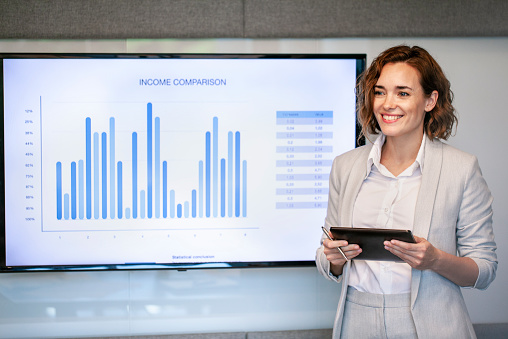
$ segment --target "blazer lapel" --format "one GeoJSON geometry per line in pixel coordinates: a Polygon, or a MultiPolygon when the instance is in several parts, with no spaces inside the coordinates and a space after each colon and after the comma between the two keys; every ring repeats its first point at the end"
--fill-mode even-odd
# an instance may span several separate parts
{"type": "Polygon", "coordinates": [[[344,192],[344,199],[342,199],[341,214],[340,219],[341,223],[342,224],[338,226],[345,226],[352,227],[352,221],[354,205],[356,199],[367,173],[367,160],[372,146],[368,146],[364,148],[362,153],[356,158],[351,170],[349,179],[348,179],[346,188],[344,192]]]}
{"type": "MultiPolygon", "coordinates": [[[[434,203],[440,177],[443,158],[442,143],[438,140],[433,140],[427,139],[426,142],[424,158],[424,166],[422,174],[422,179],[415,210],[413,229],[413,233],[418,237],[428,238],[432,216],[434,203]]],[[[421,270],[412,269],[411,296],[411,304],[413,308],[417,295],[421,274],[421,270]]]]}

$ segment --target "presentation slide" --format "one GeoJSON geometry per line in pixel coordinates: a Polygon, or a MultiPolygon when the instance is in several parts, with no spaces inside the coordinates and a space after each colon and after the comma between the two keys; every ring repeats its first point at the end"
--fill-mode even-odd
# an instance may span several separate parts
{"type": "Polygon", "coordinates": [[[311,261],[319,244],[327,206],[329,172],[334,157],[355,147],[355,103],[356,59],[351,59],[103,58],[51,58],[4,59],[4,154],[6,266],[161,264],[236,262],[311,261]]]}

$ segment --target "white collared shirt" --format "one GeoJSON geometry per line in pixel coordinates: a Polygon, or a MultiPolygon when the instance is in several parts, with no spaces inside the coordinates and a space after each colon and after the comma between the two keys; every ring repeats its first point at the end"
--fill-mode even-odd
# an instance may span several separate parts
{"type": "MultiPolygon", "coordinates": [[[[382,147],[386,138],[382,133],[375,142],[370,152],[367,164],[367,174],[355,202],[353,214],[353,227],[413,229],[414,212],[421,181],[423,166],[425,140],[424,136],[415,162],[396,177],[380,163],[382,147]]],[[[353,260],[352,264],[349,285],[362,292],[382,294],[410,293],[411,268],[408,264],[400,262],[353,260]]]]}

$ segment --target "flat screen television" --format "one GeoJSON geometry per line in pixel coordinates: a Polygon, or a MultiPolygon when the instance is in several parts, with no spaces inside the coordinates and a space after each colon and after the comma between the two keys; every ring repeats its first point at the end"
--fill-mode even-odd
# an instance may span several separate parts
{"type": "Polygon", "coordinates": [[[326,212],[329,172],[334,157],[359,145],[355,93],[356,78],[364,70],[366,56],[362,54],[265,55],[196,54],[1,54],[1,189],[0,272],[83,270],[181,269],[198,268],[298,266],[313,265],[326,212]]]}

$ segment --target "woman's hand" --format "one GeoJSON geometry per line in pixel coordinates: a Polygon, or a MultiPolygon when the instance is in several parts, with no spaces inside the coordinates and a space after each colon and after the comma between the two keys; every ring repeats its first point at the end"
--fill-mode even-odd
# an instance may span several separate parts
{"type": "Polygon", "coordinates": [[[436,263],[439,259],[440,254],[441,251],[437,249],[429,242],[426,239],[415,236],[416,243],[409,243],[397,240],[385,241],[384,243],[385,249],[397,256],[407,263],[413,268],[420,270],[433,269],[436,263]]]}
{"type": "Polygon", "coordinates": [[[384,243],[386,249],[400,258],[407,263],[413,268],[420,270],[430,269],[458,285],[463,287],[470,286],[474,286],[478,277],[479,269],[477,265],[473,259],[466,257],[460,257],[450,254],[438,249],[425,239],[415,236],[416,244],[408,243],[396,240],[386,241],[384,243]]]}
{"type": "Polygon", "coordinates": [[[338,276],[342,273],[342,269],[346,261],[340,252],[338,248],[339,246],[343,252],[349,260],[359,255],[362,251],[358,244],[348,244],[348,242],[343,240],[334,240],[324,239],[323,242],[324,249],[324,253],[331,266],[331,270],[334,275],[338,276]]]}

